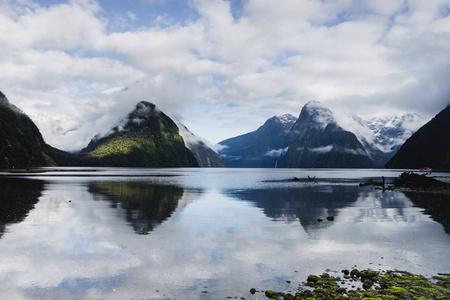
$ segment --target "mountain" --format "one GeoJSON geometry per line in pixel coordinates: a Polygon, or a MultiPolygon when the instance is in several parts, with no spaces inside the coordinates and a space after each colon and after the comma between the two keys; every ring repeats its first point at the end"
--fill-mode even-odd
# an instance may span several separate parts
{"type": "Polygon", "coordinates": [[[221,149],[219,153],[224,159],[228,167],[276,167],[280,158],[286,151],[285,141],[290,129],[296,121],[295,117],[288,114],[280,116],[275,116],[269,119],[260,127],[255,131],[225,140],[218,143],[221,149]]]}
{"type": "Polygon", "coordinates": [[[382,118],[373,118],[368,120],[364,120],[357,116],[353,116],[353,120],[356,121],[352,129],[353,131],[364,146],[367,152],[373,161],[373,166],[381,168],[384,167],[387,162],[397,151],[400,147],[422,124],[422,117],[416,114],[409,113],[401,116],[393,116],[382,118]]]}
{"type": "Polygon", "coordinates": [[[337,124],[332,112],[315,101],[309,101],[302,109],[299,117],[291,129],[287,138],[286,145],[288,149],[284,157],[283,166],[293,168],[368,168],[372,167],[372,161],[365,149],[354,133],[345,130],[337,124]]]}
{"type": "Polygon", "coordinates": [[[63,160],[70,159],[70,154],[65,153],[46,144],[38,128],[35,124],[28,116],[15,106],[11,104],[4,94],[0,91],[0,167],[8,168],[9,167],[23,167],[56,165],[63,160]]]}
{"type": "Polygon", "coordinates": [[[71,154],[52,147],[45,142],[37,126],[28,116],[15,106],[0,91],[0,168],[17,167],[48,166],[118,166],[141,167],[196,167],[200,166],[215,167],[223,167],[224,163],[221,157],[197,138],[184,127],[180,125],[181,129],[167,116],[152,104],[147,102],[139,102],[135,109],[105,136],[97,136],[93,138],[87,147],[82,150],[80,154],[71,154]],[[186,144],[179,132],[183,132],[188,139],[186,144]]]}
{"type": "Polygon", "coordinates": [[[450,105],[434,117],[433,119],[423,126],[406,141],[392,158],[386,165],[387,168],[405,168],[416,169],[424,167],[430,167],[436,169],[450,169],[450,105]]]}
{"type": "Polygon", "coordinates": [[[142,101],[137,104],[134,110],[106,135],[101,137],[97,136],[93,138],[86,148],[82,149],[80,154],[85,163],[89,165],[131,167],[198,167],[199,165],[193,153],[186,147],[176,124],[153,104],[148,102],[142,101]]]}
{"type": "Polygon", "coordinates": [[[368,121],[366,125],[374,134],[375,139],[374,141],[377,146],[384,152],[394,151],[398,150],[401,146],[420,126],[422,118],[416,114],[409,113],[401,116],[394,116],[387,118],[375,118],[368,121]]]}
{"type": "Polygon", "coordinates": [[[331,111],[316,101],[311,101],[304,106],[298,119],[289,114],[281,117],[274,117],[270,119],[256,131],[222,141],[217,145],[222,149],[218,152],[225,160],[228,167],[350,167],[370,167],[383,168],[387,162],[397,151],[400,147],[422,124],[422,117],[416,114],[410,114],[365,120],[357,116],[340,116],[339,120],[350,130],[346,130],[339,124],[331,111]]]}
{"type": "Polygon", "coordinates": [[[179,129],[180,134],[183,138],[185,145],[194,155],[200,167],[226,167],[224,159],[220,156],[213,150],[209,147],[201,140],[198,138],[183,125],[176,121],[176,123],[179,129]]]}

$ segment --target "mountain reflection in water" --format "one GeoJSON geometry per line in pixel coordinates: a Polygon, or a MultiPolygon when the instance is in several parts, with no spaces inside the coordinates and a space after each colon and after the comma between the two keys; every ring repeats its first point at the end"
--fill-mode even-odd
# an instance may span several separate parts
{"type": "MultiPolygon", "coordinates": [[[[406,195],[400,191],[383,192],[378,190],[361,188],[356,186],[343,185],[327,186],[311,186],[300,189],[296,188],[276,189],[260,189],[239,191],[229,193],[233,196],[243,200],[253,202],[257,207],[261,208],[266,215],[276,221],[283,221],[293,222],[298,220],[306,232],[324,229],[332,225],[326,218],[331,215],[336,221],[348,206],[357,208],[357,213],[352,215],[348,222],[389,222],[398,221],[413,222],[416,217],[410,211],[405,213],[405,209],[413,206],[409,198],[417,199],[415,193],[406,195]]],[[[433,218],[444,225],[445,218],[433,218]]],[[[439,211],[425,210],[430,214],[437,214],[439,211]]],[[[421,203],[416,206],[423,207],[425,203],[421,203]]]]}
{"type": "MultiPolygon", "coordinates": [[[[1,224],[6,227],[0,240],[0,299],[222,299],[231,298],[260,299],[265,297],[263,293],[250,294],[250,288],[286,291],[295,289],[294,283],[304,281],[309,274],[319,274],[329,269],[330,275],[339,276],[342,268],[400,269],[428,276],[450,272],[450,236],[440,225],[448,223],[448,208],[440,200],[448,198],[416,193],[405,193],[399,190],[383,192],[372,187],[359,187],[375,170],[345,170],[299,170],[125,169],[100,169],[94,172],[51,172],[0,177],[1,224]],[[317,176],[317,181],[308,182],[306,175],[317,176]],[[292,181],[293,176],[302,177],[303,181],[292,181]],[[334,221],[327,220],[326,216],[334,216],[334,221]]],[[[391,180],[399,174],[383,170],[376,175],[391,180]]]]}
{"type": "Polygon", "coordinates": [[[159,185],[152,185],[141,182],[129,182],[103,181],[101,182],[93,182],[88,185],[88,191],[94,195],[94,200],[106,200],[111,202],[111,207],[117,209],[133,227],[137,234],[147,234],[170,216],[177,207],[179,201],[183,196],[183,189],[175,186],[159,185]]]}
{"type": "MultiPolygon", "coordinates": [[[[327,216],[337,216],[339,209],[350,206],[358,199],[358,192],[354,187],[348,186],[322,186],[318,187],[310,186],[300,189],[296,188],[278,189],[269,189],[247,190],[233,193],[234,196],[244,200],[254,202],[258,207],[263,209],[264,213],[269,217],[275,220],[282,220],[293,221],[298,219],[303,228],[307,231],[318,226],[318,219],[326,219],[327,216]]],[[[320,225],[324,226],[331,223],[325,223],[320,225]]]]}
{"type": "Polygon", "coordinates": [[[42,190],[44,189],[44,182],[37,180],[30,180],[19,178],[0,178],[0,237],[2,236],[7,224],[22,222],[29,212],[29,211],[33,209],[39,198],[42,194],[42,190]]]}

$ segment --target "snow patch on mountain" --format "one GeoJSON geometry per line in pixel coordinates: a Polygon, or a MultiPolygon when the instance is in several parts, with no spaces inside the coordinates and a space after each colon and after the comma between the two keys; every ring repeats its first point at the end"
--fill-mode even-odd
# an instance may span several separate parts
{"type": "Polygon", "coordinates": [[[277,116],[276,116],[272,118],[275,122],[279,122],[283,127],[286,132],[287,132],[290,130],[297,120],[298,119],[294,116],[290,114],[283,114],[285,115],[277,116]]]}
{"type": "Polygon", "coordinates": [[[312,125],[324,130],[328,124],[332,123],[336,123],[335,119],[331,110],[327,108],[322,106],[322,104],[318,101],[313,100],[305,104],[304,108],[314,121],[312,125]]]}
{"type": "Polygon", "coordinates": [[[364,145],[369,152],[372,150],[377,149],[385,153],[389,153],[395,151],[415,132],[424,124],[424,120],[420,115],[409,113],[398,116],[376,117],[367,119],[367,120],[355,115],[351,115],[341,112],[337,112],[335,115],[340,126],[355,134],[360,142],[364,145]]]}
{"type": "Polygon", "coordinates": [[[406,114],[402,116],[392,116],[384,118],[373,118],[365,121],[359,118],[359,124],[368,129],[369,129],[372,134],[370,138],[375,146],[383,152],[388,152],[397,150],[407,139],[423,125],[423,121],[422,117],[416,114],[406,114]]]}

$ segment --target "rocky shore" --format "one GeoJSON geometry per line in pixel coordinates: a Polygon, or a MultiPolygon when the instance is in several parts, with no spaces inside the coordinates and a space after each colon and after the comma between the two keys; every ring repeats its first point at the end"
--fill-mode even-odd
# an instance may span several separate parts
{"type": "Polygon", "coordinates": [[[381,272],[369,270],[364,270],[360,271],[356,269],[348,270],[342,270],[342,277],[338,276],[334,277],[325,272],[321,276],[313,275],[309,275],[305,283],[301,283],[296,291],[287,293],[270,290],[258,291],[254,288],[249,291],[253,294],[262,293],[269,299],[300,300],[306,299],[310,300],[329,299],[349,299],[353,300],[360,299],[372,300],[393,299],[416,299],[420,300],[431,299],[450,299],[450,274],[440,274],[430,279],[403,271],[394,271],[390,270],[381,272]]]}
{"type": "Polygon", "coordinates": [[[418,174],[413,172],[407,171],[409,172],[404,172],[391,183],[394,185],[389,185],[385,182],[385,178],[383,176],[381,181],[375,181],[371,179],[359,184],[360,187],[369,186],[375,186],[376,188],[384,191],[387,190],[401,189],[409,191],[417,191],[421,192],[434,193],[445,194],[450,195],[450,184],[436,179],[426,174],[418,174]]]}

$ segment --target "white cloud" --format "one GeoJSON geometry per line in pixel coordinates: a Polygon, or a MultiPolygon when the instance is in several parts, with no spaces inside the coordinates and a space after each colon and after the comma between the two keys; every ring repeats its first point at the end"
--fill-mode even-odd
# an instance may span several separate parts
{"type": "Polygon", "coordinates": [[[131,21],[135,21],[136,19],[136,14],[133,13],[129,11],[128,10],[127,15],[131,21]]]}
{"type": "MultiPolygon", "coordinates": [[[[386,111],[418,112],[426,117],[436,114],[450,102],[450,89],[446,79],[450,76],[450,19],[448,12],[450,0],[418,1],[361,1],[349,0],[327,1],[245,1],[238,15],[229,1],[213,0],[188,1],[196,15],[186,14],[186,19],[174,19],[168,10],[143,23],[150,16],[133,8],[108,14],[106,1],[76,0],[48,6],[29,1],[0,3],[0,75],[1,89],[11,101],[37,121],[49,144],[72,151],[100,131],[105,131],[133,108],[138,101],[145,100],[153,102],[170,115],[183,115],[183,123],[194,132],[215,143],[259,126],[269,117],[286,113],[298,114],[305,103],[315,98],[331,108],[340,107],[365,115],[382,114],[386,111]],[[127,26],[113,27],[118,15],[122,17],[127,26]],[[125,92],[113,92],[127,87],[131,87],[125,92]],[[70,128],[78,129],[62,136],[70,128]],[[223,123],[231,123],[225,131],[223,123]]],[[[161,1],[157,3],[162,7],[170,2],[161,1]]]]}
{"type": "Polygon", "coordinates": [[[276,157],[280,157],[280,156],[285,154],[287,152],[288,148],[287,146],[286,148],[280,149],[274,149],[266,152],[264,156],[276,157]]]}
{"type": "Polygon", "coordinates": [[[319,153],[327,153],[332,151],[334,147],[333,145],[329,145],[321,147],[313,148],[308,149],[309,151],[319,153]]]}

